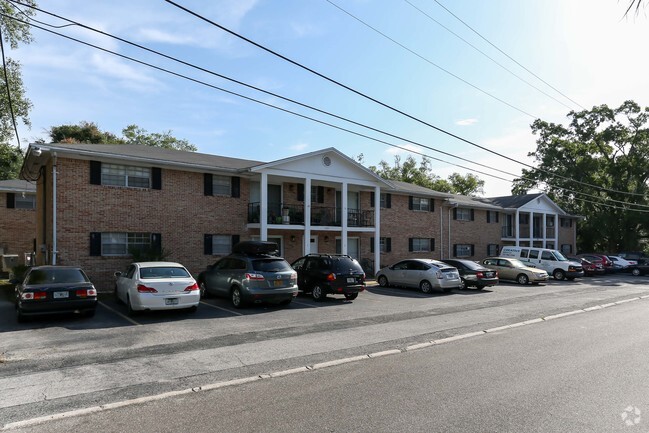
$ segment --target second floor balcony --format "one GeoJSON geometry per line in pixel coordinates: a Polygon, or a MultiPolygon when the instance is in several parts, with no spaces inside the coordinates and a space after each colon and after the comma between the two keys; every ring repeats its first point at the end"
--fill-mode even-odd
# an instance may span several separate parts
{"type": "MultiPolygon", "coordinates": [[[[268,202],[267,224],[304,225],[305,223],[304,204],[290,204],[276,203],[268,202]]],[[[342,209],[335,207],[328,207],[312,205],[310,224],[313,226],[325,226],[342,227],[342,209]]],[[[374,227],[374,210],[347,209],[347,227],[374,227]]],[[[260,209],[262,205],[258,202],[251,202],[248,207],[248,223],[259,223],[261,214],[260,209]]]]}

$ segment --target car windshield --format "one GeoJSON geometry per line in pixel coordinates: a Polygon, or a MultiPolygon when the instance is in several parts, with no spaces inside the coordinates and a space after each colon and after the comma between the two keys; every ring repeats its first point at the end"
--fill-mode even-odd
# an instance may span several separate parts
{"type": "Polygon", "coordinates": [[[40,269],[34,270],[29,274],[26,284],[30,285],[43,284],[63,283],[67,284],[88,282],[88,280],[84,273],[78,269],[40,269]]]}
{"type": "Polygon", "coordinates": [[[276,259],[270,258],[263,259],[258,259],[252,260],[252,264],[253,270],[260,272],[279,272],[288,271],[292,270],[292,269],[286,260],[280,258],[276,259]]]}
{"type": "Polygon", "coordinates": [[[184,268],[180,267],[144,267],[140,269],[140,279],[149,279],[172,278],[185,278],[190,276],[188,272],[184,268]]]}

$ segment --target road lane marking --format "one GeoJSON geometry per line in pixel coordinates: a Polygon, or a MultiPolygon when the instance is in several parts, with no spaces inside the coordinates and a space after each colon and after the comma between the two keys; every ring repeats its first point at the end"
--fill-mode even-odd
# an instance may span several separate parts
{"type": "Polygon", "coordinates": [[[204,305],[208,306],[212,308],[228,312],[229,313],[240,316],[243,316],[243,314],[238,312],[234,311],[221,307],[214,305],[204,301],[200,301],[201,304],[204,305]]]}
{"type": "Polygon", "coordinates": [[[143,324],[137,322],[131,318],[112,308],[100,301],[97,302],[105,308],[119,316],[126,320],[132,324],[139,326],[143,324]]]}

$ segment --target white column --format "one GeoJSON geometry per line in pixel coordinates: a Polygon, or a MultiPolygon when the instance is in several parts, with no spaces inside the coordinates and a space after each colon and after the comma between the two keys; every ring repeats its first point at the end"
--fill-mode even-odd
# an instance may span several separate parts
{"type": "Polygon", "coordinates": [[[547,214],[543,212],[542,217],[541,229],[542,231],[542,248],[546,248],[547,246],[547,214]]]}
{"type": "Polygon", "coordinates": [[[347,240],[348,232],[348,185],[346,181],[343,181],[342,185],[341,196],[341,226],[342,230],[341,237],[341,254],[347,254],[348,248],[348,238],[347,240]]]}
{"type": "Polygon", "coordinates": [[[558,214],[554,214],[554,241],[555,249],[560,250],[559,240],[558,236],[559,230],[559,225],[558,214]]]}
{"type": "Polygon", "coordinates": [[[520,213],[518,209],[517,208],[515,215],[514,227],[515,235],[515,244],[516,246],[520,246],[520,213]]]}
{"type": "Polygon", "coordinates": [[[530,247],[533,247],[534,245],[534,214],[535,213],[531,212],[529,214],[530,242],[530,247]]]}
{"type": "Polygon", "coordinates": [[[376,186],[374,191],[375,199],[375,207],[374,230],[374,273],[376,274],[380,268],[380,226],[381,222],[380,217],[380,187],[376,186]]]}
{"type": "Polygon", "coordinates": [[[304,253],[305,255],[310,253],[311,243],[310,244],[311,230],[311,177],[305,178],[304,195],[304,208],[305,228],[303,242],[304,240],[304,253]]]}
{"type": "Polygon", "coordinates": [[[268,226],[268,177],[267,173],[263,172],[261,173],[260,192],[260,241],[267,241],[268,226]]]}

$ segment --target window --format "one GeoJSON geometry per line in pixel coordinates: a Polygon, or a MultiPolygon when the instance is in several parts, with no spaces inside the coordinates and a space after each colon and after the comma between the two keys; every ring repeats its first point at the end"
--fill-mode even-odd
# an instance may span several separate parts
{"type": "Polygon", "coordinates": [[[529,214],[519,214],[519,223],[522,225],[529,225],[529,214]]]}
{"type": "Polygon", "coordinates": [[[31,194],[15,194],[15,208],[20,209],[35,209],[35,205],[36,199],[35,195],[31,194]]]}
{"type": "Polygon", "coordinates": [[[101,233],[101,256],[122,256],[129,255],[134,249],[139,250],[151,247],[152,244],[151,233],[131,233],[110,232],[106,233],[101,233]]]}
{"type": "MultiPolygon", "coordinates": [[[[380,253],[386,253],[391,252],[391,238],[389,237],[381,237],[379,241],[380,243],[380,253]]],[[[375,238],[371,236],[370,241],[370,253],[374,253],[375,250],[374,246],[374,242],[375,238]]]]}
{"type": "Polygon", "coordinates": [[[561,252],[564,254],[570,254],[573,252],[572,249],[572,244],[562,244],[561,247],[561,252]]]}
{"type": "Polygon", "coordinates": [[[487,223],[498,223],[499,221],[499,212],[497,211],[487,211],[486,214],[487,219],[487,223]]]}
{"type": "Polygon", "coordinates": [[[213,195],[230,196],[232,190],[231,177],[226,176],[212,175],[212,191],[213,195]]]}
{"type": "Polygon", "coordinates": [[[434,238],[409,238],[409,252],[427,252],[434,251],[434,238]]]}
{"type": "Polygon", "coordinates": [[[430,199],[428,198],[412,197],[412,203],[411,210],[426,211],[430,211],[431,209],[430,199]]]}
{"type": "Polygon", "coordinates": [[[212,255],[225,255],[229,254],[232,250],[232,242],[231,244],[232,239],[231,235],[212,235],[212,255]]]}
{"type": "Polygon", "coordinates": [[[474,246],[475,245],[465,244],[456,244],[454,247],[455,253],[455,257],[469,257],[473,256],[474,246]]]}
{"type": "Polygon", "coordinates": [[[101,163],[101,184],[104,185],[121,186],[139,188],[150,188],[151,169],[144,167],[126,166],[122,165],[101,163]]]}
{"type": "Polygon", "coordinates": [[[556,261],[556,259],[553,254],[549,251],[542,251],[541,258],[543,260],[552,260],[556,261]]]}
{"type": "Polygon", "coordinates": [[[532,259],[538,259],[539,257],[539,251],[537,250],[530,250],[529,254],[529,258],[532,259]]]}
{"type": "Polygon", "coordinates": [[[380,196],[380,207],[383,208],[391,208],[391,194],[387,193],[381,193],[380,196]]]}
{"type": "Polygon", "coordinates": [[[455,218],[456,220],[465,221],[472,221],[473,219],[473,214],[472,209],[464,208],[456,208],[455,210],[454,208],[455,218]]]}
{"type": "Polygon", "coordinates": [[[497,244],[488,244],[487,247],[487,255],[490,256],[496,256],[498,255],[499,245],[497,244]]]}
{"type": "Polygon", "coordinates": [[[316,186],[312,185],[311,188],[311,202],[314,203],[324,203],[324,187],[320,186],[316,186]]]}
{"type": "Polygon", "coordinates": [[[560,226],[566,228],[568,228],[572,227],[572,219],[566,218],[560,218],[560,226]]]}
{"type": "Polygon", "coordinates": [[[523,248],[522,250],[521,248],[520,257],[523,258],[527,258],[528,256],[529,251],[527,249],[523,248]]]}

